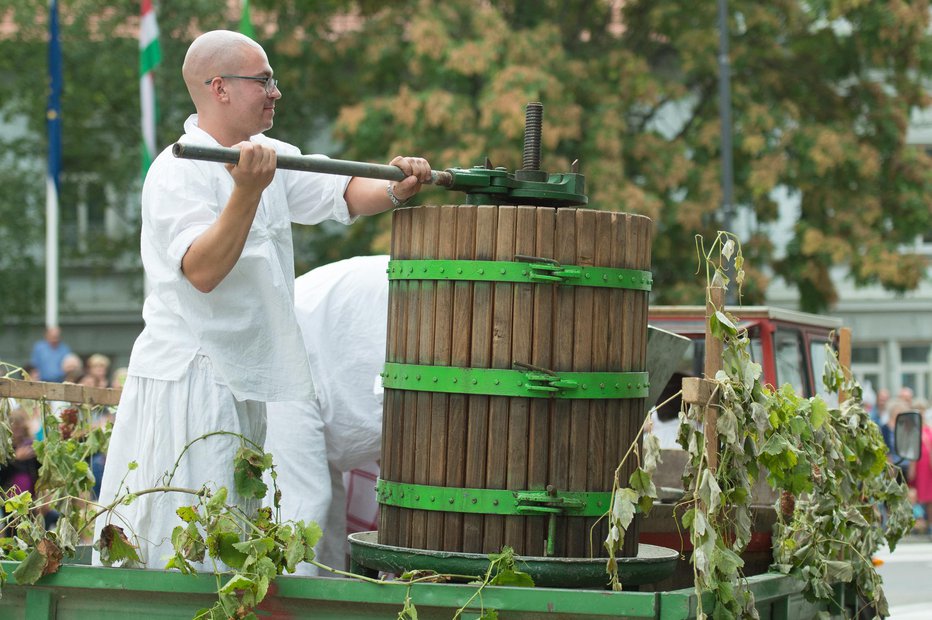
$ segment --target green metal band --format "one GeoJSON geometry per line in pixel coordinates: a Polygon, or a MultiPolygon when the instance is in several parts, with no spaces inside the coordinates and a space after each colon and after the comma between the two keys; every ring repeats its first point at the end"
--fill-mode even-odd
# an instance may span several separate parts
{"type": "Polygon", "coordinates": [[[389,262],[388,273],[389,280],[446,280],[526,283],[552,283],[566,285],[626,289],[651,291],[652,275],[650,271],[617,268],[562,265],[545,259],[537,259],[528,262],[465,260],[393,260],[389,262]]]}
{"type": "Polygon", "coordinates": [[[519,370],[453,367],[386,362],[382,376],[384,388],[477,395],[569,399],[622,399],[647,397],[649,390],[648,372],[562,372],[556,373],[537,369],[519,370]]]}
{"type": "Polygon", "coordinates": [[[460,513],[506,515],[536,515],[540,516],[561,515],[596,517],[605,514],[609,509],[612,492],[571,492],[523,491],[447,487],[393,482],[379,478],[376,486],[378,503],[402,508],[460,513]]]}

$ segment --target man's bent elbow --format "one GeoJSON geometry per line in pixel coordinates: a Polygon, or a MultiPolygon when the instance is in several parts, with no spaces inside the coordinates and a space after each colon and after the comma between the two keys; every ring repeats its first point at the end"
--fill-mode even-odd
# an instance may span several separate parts
{"type": "Polygon", "coordinates": [[[186,270],[183,261],[182,266],[182,273],[187,281],[198,291],[202,293],[210,293],[217,287],[222,279],[216,277],[212,274],[202,273],[196,270],[186,270]]]}

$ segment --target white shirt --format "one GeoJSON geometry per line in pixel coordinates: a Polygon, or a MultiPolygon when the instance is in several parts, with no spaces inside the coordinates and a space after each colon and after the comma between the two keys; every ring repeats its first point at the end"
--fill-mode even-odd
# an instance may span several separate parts
{"type": "MultiPolygon", "coordinates": [[[[145,327],[134,346],[128,372],[136,376],[164,380],[178,380],[197,354],[208,356],[217,375],[238,400],[279,401],[309,399],[314,392],[301,334],[294,312],[294,272],[291,222],[315,224],[330,218],[347,224],[352,221],[343,195],[350,177],[278,169],[271,184],[264,190],[242,254],[230,274],[210,293],[199,292],[182,274],[181,261],[189,246],[216,221],[234,189],[233,179],[223,164],[175,158],[168,147],[153,162],[143,186],[141,254],[150,290],[143,308],[145,327]]],[[[216,146],[220,145],[197,125],[197,115],[190,116],[180,142],[216,146]]],[[[280,154],[299,155],[297,147],[258,134],[251,141],[271,146],[280,154]]]]}
{"type": "Polygon", "coordinates": [[[385,360],[389,284],[387,270],[389,256],[355,257],[322,266],[298,278],[296,285],[296,311],[317,393],[326,440],[328,460],[342,472],[379,459],[381,443],[382,397],[380,374],[385,360]]]}

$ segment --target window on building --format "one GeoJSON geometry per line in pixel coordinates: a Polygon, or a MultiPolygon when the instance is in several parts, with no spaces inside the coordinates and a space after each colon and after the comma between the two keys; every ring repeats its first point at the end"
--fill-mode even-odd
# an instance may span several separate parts
{"type": "Polygon", "coordinates": [[[889,388],[884,383],[882,348],[879,344],[860,344],[852,347],[852,372],[864,389],[875,392],[883,388],[889,388]]]}
{"type": "Polygon", "coordinates": [[[930,344],[909,344],[900,346],[900,380],[901,386],[911,388],[915,398],[928,399],[930,384],[930,344]]]}
{"type": "Polygon", "coordinates": [[[106,188],[99,175],[84,173],[63,174],[61,181],[61,193],[59,204],[61,230],[60,235],[61,243],[82,252],[87,251],[88,245],[93,244],[94,240],[106,234],[107,204],[106,188]]]}

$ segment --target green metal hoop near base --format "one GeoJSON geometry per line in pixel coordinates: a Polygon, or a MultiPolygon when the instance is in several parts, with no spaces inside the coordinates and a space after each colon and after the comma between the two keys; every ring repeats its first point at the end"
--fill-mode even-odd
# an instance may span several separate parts
{"type": "Polygon", "coordinates": [[[379,479],[376,486],[378,503],[401,508],[475,514],[506,515],[546,515],[555,514],[586,517],[596,517],[605,514],[610,507],[611,492],[598,492],[507,490],[447,487],[395,482],[379,479]]]}

